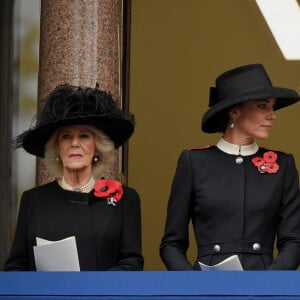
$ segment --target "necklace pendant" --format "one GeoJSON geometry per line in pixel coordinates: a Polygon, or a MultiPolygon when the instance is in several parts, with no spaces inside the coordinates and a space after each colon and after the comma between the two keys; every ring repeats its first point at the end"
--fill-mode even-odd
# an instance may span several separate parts
{"type": "Polygon", "coordinates": [[[236,164],[240,164],[243,163],[243,157],[239,156],[235,158],[235,160],[236,164]]]}

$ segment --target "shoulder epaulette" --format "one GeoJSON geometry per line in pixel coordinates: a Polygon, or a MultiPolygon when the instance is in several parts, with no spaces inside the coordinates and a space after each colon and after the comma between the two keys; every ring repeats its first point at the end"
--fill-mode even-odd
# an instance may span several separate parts
{"type": "Polygon", "coordinates": [[[208,149],[215,146],[216,145],[206,145],[208,146],[200,147],[194,147],[188,148],[189,151],[202,150],[208,149]]]}

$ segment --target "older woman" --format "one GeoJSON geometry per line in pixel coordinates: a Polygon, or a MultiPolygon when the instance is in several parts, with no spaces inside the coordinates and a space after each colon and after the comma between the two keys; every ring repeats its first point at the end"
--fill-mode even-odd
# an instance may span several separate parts
{"type": "Polygon", "coordinates": [[[197,149],[184,150],[180,156],[170,195],[165,230],[160,249],[162,259],[169,270],[191,270],[200,268],[199,262],[212,267],[233,255],[238,255],[242,270],[295,270],[300,262],[300,206],[299,179],[293,156],[284,152],[261,148],[256,143],[256,139],[267,139],[272,126],[276,118],[275,110],[291,105],[299,101],[299,95],[293,90],[273,86],[262,64],[254,64],[239,67],[224,73],[217,78],[215,87],[211,88],[209,109],[202,118],[202,130],[207,133],[222,133],[222,137],[216,145],[197,149]],[[189,246],[188,228],[190,220],[192,220],[198,250],[197,257],[193,265],[187,259],[186,252],[189,246]],[[276,239],[278,254],[274,257],[274,245],[276,239]]]}
{"type": "Polygon", "coordinates": [[[45,159],[46,166],[56,178],[53,182],[25,191],[22,196],[15,235],[10,254],[4,266],[4,270],[36,270],[36,265],[33,248],[36,244],[36,239],[40,238],[51,241],[56,241],[75,236],[80,270],[143,270],[143,259],[141,251],[141,222],[140,201],[138,193],[133,189],[111,178],[111,169],[114,165],[115,159],[115,149],[124,144],[134,131],[134,116],[119,109],[111,96],[98,88],[78,87],[65,84],[57,87],[47,96],[42,110],[37,119],[37,124],[17,137],[15,143],[16,148],[22,147],[29,153],[45,159]]]}

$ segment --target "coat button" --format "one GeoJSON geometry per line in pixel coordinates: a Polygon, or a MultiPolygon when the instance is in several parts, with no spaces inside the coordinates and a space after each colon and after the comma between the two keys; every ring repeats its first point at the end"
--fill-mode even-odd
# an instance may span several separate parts
{"type": "Polygon", "coordinates": [[[220,245],[217,244],[213,246],[214,253],[215,252],[217,253],[220,252],[221,248],[220,245]]]}
{"type": "Polygon", "coordinates": [[[254,243],[253,246],[253,250],[255,250],[256,251],[261,249],[261,245],[258,243],[254,243]]]}
{"type": "Polygon", "coordinates": [[[237,156],[235,160],[236,164],[242,164],[243,162],[243,157],[239,156],[238,157],[237,156]]]}

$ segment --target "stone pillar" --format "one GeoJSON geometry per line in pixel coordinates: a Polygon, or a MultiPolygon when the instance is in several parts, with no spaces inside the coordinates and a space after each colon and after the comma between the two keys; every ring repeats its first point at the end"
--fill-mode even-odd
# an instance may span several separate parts
{"type": "MultiPolygon", "coordinates": [[[[123,98],[122,91],[122,81],[123,25],[123,14],[124,2],[128,0],[62,0],[58,1],[48,0],[41,0],[41,13],[39,83],[38,98],[39,102],[51,90],[58,84],[68,83],[76,85],[95,86],[97,81],[102,89],[111,93],[116,100],[122,105],[123,98]]],[[[37,184],[48,182],[51,177],[43,164],[42,160],[38,159],[37,168],[37,184]]],[[[120,158],[116,167],[118,170],[120,163],[120,158]]],[[[37,108],[40,109],[40,102],[37,108]]]]}

